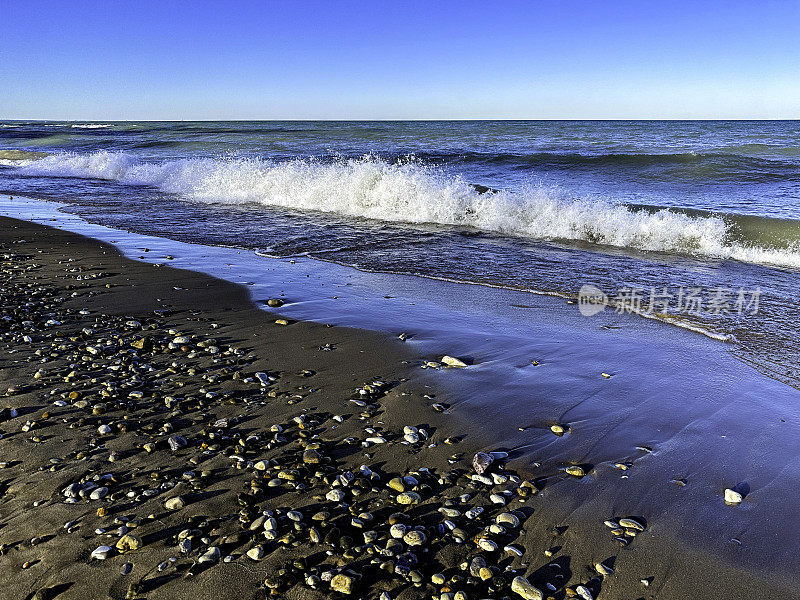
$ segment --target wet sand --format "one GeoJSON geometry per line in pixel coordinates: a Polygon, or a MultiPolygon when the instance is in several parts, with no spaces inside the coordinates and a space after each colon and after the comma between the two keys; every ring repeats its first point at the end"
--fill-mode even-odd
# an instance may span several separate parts
{"type": "MultiPolygon", "coordinates": [[[[748,494],[740,507],[724,506],[719,468],[745,467],[770,445],[763,436],[739,457],[722,446],[706,465],[710,508],[690,494],[669,504],[696,518],[675,520],[659,497],[665,484],[691,491],[704,466],[694,466],[684,485],[662,481],[664,466],[648,465],[651,447],[613,463],[621,448],[604,449],[603,436],[578,419],[542,413],[537,424],[547,442],[523,452],[507,431],[487,431],[464,411],[435,409],[459,404],[458,392],[435,385],[441,366],[420,370],[433,357],[416,355],[414,347],[375,332],[300,321],[276,324],[278,316],[254,308],[245,288],[200,274],[125,259],[110,246],[77,235],[11,219],[2,219],[4,325],[0,379],[5,390],[1,451],[0,597],[23,598],[45,589],[44,598],[332,597],[377,598],[385,590],[390,598],[521,597],[510,584],[523,576],[546,597],[641,598],[791,598],[798,588],[791,535],[797,512],[781,512],[792,492],[781,488],[760,505],[748,494]],[[511,450],[510,467],[500,457],[479,477],[471,462],[478,451],[511,450]],[[771,547],[753,547],[732,541],[760,528],[778,532],[771,547]],[[706,537],[715,527],[734,550],[709,551],[706,537]],[[634,475],[629,494],[620,488],[621,475],[634,475]],[[548,429],[561,420],[567,432],[561,437],[548,429]],[[111,547],[104,559],[90,557],[104,544],[111,547]],[[760,567],[754,556],[768,557],[773,568],[760,567]],[[769,514],[784,521],[763,522],[769,514]]],[[[625,387],[615,389],[620,426],[643,429],[657,406],[641,405],[632,417],[625,387]]],[[[733,411],[717,422],[707,414],[698,436],[716,436],[730,428],[733,411]]],[[[691,458],[692,446],[674,448],[673,463],[691,458]]],[[[548,390],[542,387],[534,410],[546,412],[548,390]]],[[[643,431],[638,439],[664,439],[661,433],[643,431]]],[[[779,432],[776,440],[788,444],[791,432],[779,432]]],[[[579,382],[583,394],[595,383],[579,382]]],[[[745,405],[734,412],[748,418],[745,405]]],[[[691,430],[691,420],[675,426],[691,430]]]]}

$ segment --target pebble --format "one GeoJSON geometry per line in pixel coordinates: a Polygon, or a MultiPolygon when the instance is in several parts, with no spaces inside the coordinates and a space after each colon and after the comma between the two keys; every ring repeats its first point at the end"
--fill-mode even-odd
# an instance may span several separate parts
{"type": "Polygon", "coordinates": [[[506,498],[503,496],[499,494],[494,494],[494,493],[489,496],[490,501],[495,504],[497,504],[503,506],[506,504],[506,498]]]}
{"type": "Polygon", "coordinates": [[[492,455],[483,452],[479,452],[474,455],[472,463],[473,468],[478,475],[481,475],[487,471],[492,465],[495,459],[492,455]]]}
{"type": "Polygon", "coordinates": [[[322,455],[315,449],[306,449],[303,454],[302,459],[304,463],[309,464],[320,464],[322,461],[322,455]]]}
{"type": "Polygon", "coordinates": [[[594,566],[597,573],[603,576],[608,576],[614,573],[613,569],[601,562],[597,562],[594,566]]]}
{"type": "Polygon", "coordinates": [[[482,506],[477,506],[465,512],[465,515],[468,519],[473,520],[477,519],[485,510],[482,506]]]}
{"type": "Polygon", "coordinates": [[[572,476],[578,478],[583,478],[586,474],[582,467],[576,465],[572,465],[565,469],[566,473],[572,476]]]}
{"type": "Polygon", "coordinates": [[[404,492],[406,488],[406,485],[402,478],[396,477],[390,480],[387,485],[392,489],[399,492],[404,492]]]}
{"type": "Polygon", "coordinates": [[[169,437],[168,442],[169,446],[172,451],[176,451],[186,446],[188,441],[183,437],[178,435],[173,436],[169,437]]]}
{"type": "Polygon", "coordinates": [[[142,543],[140,538],[134,535],[130,534],[125,534],[118,540],[116,544],[116,548],[122,553],[130,552],[138,550],[141,547],[142,543]]]}
{"type": "Polygon", "coordinates": [[[401,539],[405,536],[407,529],[407,525],[400,523],[395,523],[390,526],[389,532],[391,537],[397,539],[401,539]]]}
{"type": "Polygon", "coordinates": [[[627,529],[631,529],[639,531],[644,531],[645,527],[639,520],[629,517],[619,518],[619,526],[627,529]]]}
{"type": "Polygon", "coordinates": [[[400,504],[406,505],[417,504],[421,501],[421,497],[418,493],[414,492],[405,492],[397,495],[396,501],[400,504]]]}
{"type": "Polygon", "coordinates": [[[104,486],[94,489],[90,494],[90,500],[98,500],[103,498],[107,496],[109,492],[108,488],[104,486]]]}
{"type": "Polygon", "coordinates": [[[511,590],[525,600],[543,600],[543,592],[531,584],[530,584],[526,578],[521,576],[516,576],[512,581],[511,590]]]}
{"type": "Polygon", "coordinates": [[[412,530],[403,536],[403,540],[407,545],[412,546],[420,546],[424,545],[427,541],[427,536],[421,531],[416,530],[412,530]]]}
{"type": "Polygon", "coordinates": [[[740,504],[743,500],[743,496],[738,492],[729,488],[725,490],[724,495],[724,499],[727,504],[732,505],[736,505],[740,504]]]}
{"type": "Polygon", "coordinates": [[[461,360],[457,358],[446,355],[442,357],[441,362],[446,365],[452,367],[458,368],[462,368],[467,367],[467,364],[461,360]]]}
{"type": "Polygon", "coordinates": [[[342,594],[351,594],[353,590],[354,579],[350,576],[341,573],[332,577],[330,581],[331,589],[342,594]]]}
{"type": "Polygon", "coordinates": [[[346,494],[343,490],[339,489],[333,489],[326,494],[326,499],[333,502],[342,502],[346,498],[346,494]]]}
{"type": "Polygon", "coordinates": [[[167,499],[164,504],[165,508],[169,510],[174,511],[182,509],[185,505],[185,500],[181,496],[177,496],[167,499]]]}
{"type": "Polygon", "coordinates": [[[520,523],[519,518],[515,515],[511,513],[500,513],[496,518],[496,522],[499,524],[503,524],[511,526],[513,528],[519,527],[520,523]]]}
{"type": "Polygon", "coordinates": [[[496,542],[487,538],[481,538],[478,542],[478,546],[483,550],[489,552],[494,552],[498,550],[498,546],[496,542]]]}
{"type": "Polygon", "coordinates": [[[201,564],[208,563],[214,564],[220,560],[221,552],[219,548],[215,546],[212,546],[204,553],[198,557],[197,562],[201,564]]]}
{"type": "Polygon", "coordinates": [[[105,560],[109,555],[112,551],[111,546],[105,545],[101,545],[91,552],[91,558],[99,560],[105,560]]]}

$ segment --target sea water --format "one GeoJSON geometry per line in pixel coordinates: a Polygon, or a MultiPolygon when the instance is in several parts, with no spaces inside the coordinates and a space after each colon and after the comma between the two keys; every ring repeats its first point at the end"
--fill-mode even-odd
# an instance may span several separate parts
{"type": "Polygon", "coordinates": [[[580,290],[589,285],[605,294],[609,311],[631,311],[728,342],[738,355],[771,376],[795,385],[800,381],[800,337],[796,294],[800,253],[800,121],[492,121],[352,122],[41,122],[4,121],[0,123],[0,191],[62,201],[86,219],[119,228],[186,241],[251,249],[268,256],[306,256],[372,271],[398,273],[579,299],[580,290]]]}

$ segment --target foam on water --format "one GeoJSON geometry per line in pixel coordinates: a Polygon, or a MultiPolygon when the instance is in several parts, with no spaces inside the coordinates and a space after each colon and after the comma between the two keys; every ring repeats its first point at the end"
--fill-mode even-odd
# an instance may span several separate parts
{"type": "Polygon", "coordinates": [[[291,209],[326,212],[351,217],[420,224],[424,223],[464,227],[539,240],[574,241],[639,250],[675,253],[789,267],[800,267],[800,254],[795,247],[779,248],[733,242],[729,225],[722,218],[692,216],[670,210],[642,211],[599,199],[569,199],[556,188],[531,185],[518,190],[481,193],[463,179],[412,159],[390,163],[371,156],[356,159],[325,162],[310,159],[281,162],[258,158],[197,158],[148,163],[126,153],[101,151],[87,154],[61,153],[25,163],[19,169],[24,174],[42,176],[96,178],[136,185],[146,185],[193,200],[211,203],[245,204],[250,203],[291,209]]]}

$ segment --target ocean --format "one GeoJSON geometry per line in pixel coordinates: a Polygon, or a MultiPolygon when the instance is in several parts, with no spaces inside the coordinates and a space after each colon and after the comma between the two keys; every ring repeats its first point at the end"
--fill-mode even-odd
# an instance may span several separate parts
{"type": "Polygon", "coordinates": [[[395,273],[551,295],[580,303],[582,288],[599,292],[607,311],[632,312],[727,342],[738,357],[772,377],[800,388],[800,339],[797,292],[800,246],[800,121],[612,121],[228,122],[44,122],[0,121],[0,190],[4,193],[59,201],[89,222],[180,241],[253,250],[262,256],[307,257],[368,271],[395,273]]]}

